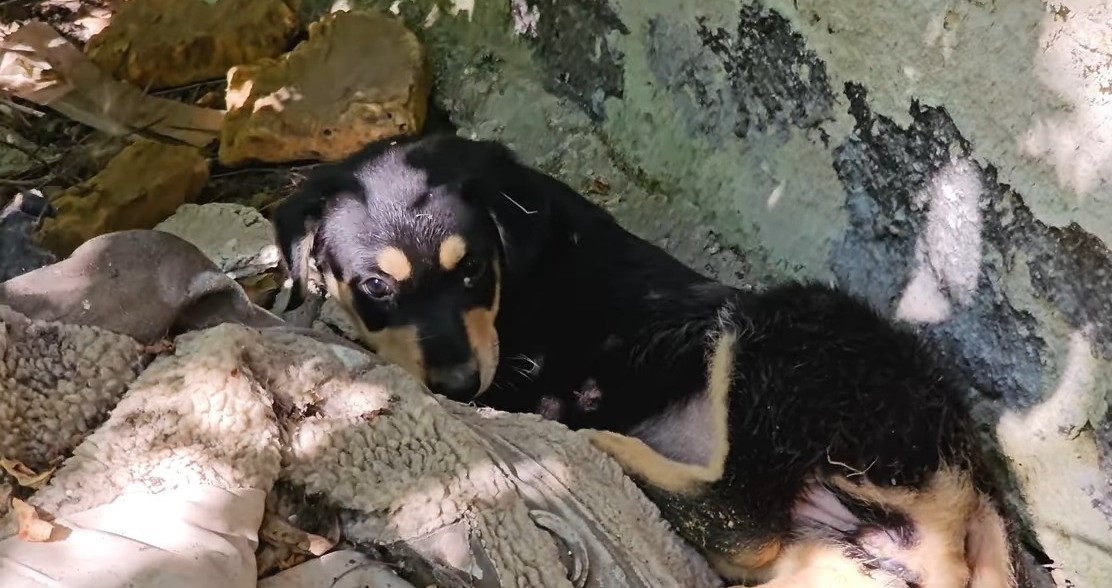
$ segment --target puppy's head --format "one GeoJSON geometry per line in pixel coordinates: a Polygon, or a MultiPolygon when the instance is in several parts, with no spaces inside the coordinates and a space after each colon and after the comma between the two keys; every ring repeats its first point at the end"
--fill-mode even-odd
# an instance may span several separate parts
{"type": "Polygon", "coordinates": [[[328,291],[357,323],[363,340],[380,356],[407,369],[435,392],[459,400],[469,400],[489,388],[499,361],[499,338],[495,323],[504,284],[531,271],[546,237],[548,203],[543,190],[528,190],[528,175],[507,150],[496,143],[447,136],[411,137],[374,142],[342,163],[316,168],[296,193],[275,210],[272,220],[286,267],[297,284],[297,304],[308,277],[309,261],[314,261],[328,291]]]}

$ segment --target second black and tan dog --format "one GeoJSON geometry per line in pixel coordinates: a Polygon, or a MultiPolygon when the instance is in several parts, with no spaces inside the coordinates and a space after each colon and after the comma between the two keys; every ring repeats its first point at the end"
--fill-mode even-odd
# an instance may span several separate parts
{"type": "Polygon", "coordinates": [[[409,369],[434,391],[461,401],[476,400],[503,410],[540,412],[590,434],[658,502],[666,518],[729,579],[775,586],[915,586],[925,588],[1003,588],[1017,585],[1012,563],[1015,546],[979,457],[959,382],[915,336],[898,328],[858,300],[826,286],[792,283],[760,292],[741,292],[706,278],[618,225],[609,214],[560,181],[518,162],[502,145],[445,135],[379,141],[340,163],[318,168],[273,215],[277,238],[293,276],[304,283],[312,260],[330,292],[359,324],[365,342],[380,355],[409,369]]]}

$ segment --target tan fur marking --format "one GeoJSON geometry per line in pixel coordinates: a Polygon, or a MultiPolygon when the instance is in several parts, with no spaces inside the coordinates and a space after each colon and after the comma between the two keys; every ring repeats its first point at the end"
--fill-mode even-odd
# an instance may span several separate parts
{"type": "Polygon", "coordinates": [[[465,240],[459,235],[453,234],[442,241],[439,247],[439,262],[442,269],[446,271],[452,271],[456,266],[466,253],[467,247],[465,240]]]}
{"type": "Polygon", "coordinates": [[[659,454],[639,439],[608,431],[590,431],[591,443],[618,461],[628,475],[639,478],[649,485],[674,494],[689,495],[697,493],[703,485],[719,480],[723,474],[729,448],[728,423],[728,393],[731,385],[736,334],[731,331],[723,331],[716,342],[714,352],[708,367],[707,392],[711,406],[712,420],[710,433],[713,437],[713,450],[708,463],[701,465],[681,463],[659,454]]]}
{"type": "Polygon", "coordinates": [[[780,556],[784,549],[784,544],[780,539],[775,538],[754,549],[744,549],[735,553],[707,553],[705,557],[718,574],[731,580],[753,583],[751,582],[766,580],[771,572],[772,565],[780,556]]]}
{"type": "Polygon", "coordinates": [[[971,571],[970,588],[1012,588],[1016,583],[1007,539],[1008,535],[1004,521],[989,498],[982,495],[976,509],[967,523],[967,547],[966,558],[971,571]]]}
{"type": "Polygon", "coordinates": [[[883,572],[875,572],[868,574],[856,563],[841,553],[838,547],[816,538],[805,538],[787,547],[774,565],[773,580],[757,585],[763,588],[891,588],[902,587],[903,583],[883,572]]]}
{"type": "Polygon", "coordinates": [[[360,338],[378,356],[405,369],[415,377],[424,382],[425,376],[423,354],[418,343],[419,338],[415,327],[407,327],[370,331],[354,311],[351,292],[347,284],[337,279],[329,272],[325,278],[327,291],[341,306],[354,324],[360,338]]]}
{"type": "Polygon", "coordinates": [[[492,382],[498,365],[499,345],[499,339],[495,324],[500,304],[501,276],[496,258],[492,263],[495,280],[493,301],[490,309],[479,308],[470,310],[465,313],[463,318],[467,336],[479,367],[480,387],[477,396],[486,391],[492,382]]]}
{"type": "Polygon", "coordinates": [[[387,246],[379,252],[376,258],[376,262],[381,270],[400,282],[408,279],[412,271],[412,266],[405,253],[396,247],[392,246],[387,246]]]}
{"type": "Polygon", "coordinates": [[[300,277],[300,283],[296,285],[302,292],[306,292],[312,267],[311,258],[312,249],[315,239],[315,233],[311,230],[307,230],[305,236],[295,242],[292,248],[292,255],[293,259],[290,260],[291,265],[295,265],[300,277]]]}
{"type": "Polygon", "coordinates": [[[979,497],[967,473],[957,468],[945,466],[935,473],[927,487],[920,491],[904,488],[881,487],[867,482],[855,484],[844,478],[835,478],[830,481],[849,494],[905,513],[917,529],[920,541],[911,549],[900,549],[888,541],[882,541],[868,547],[902,563],[919,574],[923,588],[965,588],[971,576],[965,553],[967,522],[979,503],[979,497]]]}

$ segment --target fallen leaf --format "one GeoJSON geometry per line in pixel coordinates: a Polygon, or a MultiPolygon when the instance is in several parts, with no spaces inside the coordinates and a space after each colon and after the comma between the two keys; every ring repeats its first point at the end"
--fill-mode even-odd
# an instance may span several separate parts
{"type": "Polygon", "coordinates": [[[337,542],[325,537],[309,533],[295,527],[276,515],[268,514],[260,530],[260,537],[269,543],[278,546],[285,546],[306,555],[319,556],[323,555],[333,548],[337,542]]]}
{"type": "Polygon", "coordinates": [[[35,489],[41,488],[57,468],[53,467],[41,473],[37,473],[26,465],[19,461],[4,458],[0,458],[0,468],[15,478],[18,485],[35,489]]]}
{"type": "Polygon", "coordinates": [[[40,518],[38,511],[31,505],[17,498],[13,498],[11,504],[16,516],[18,527],[18,539],[30,542],[45,542],[49,540],[54,529],[53,524],[40,518]]]}
{"type": "Polygon", "coordinates": [[[392,414],[391,408],[383,407],[364,412],[359,415],[362,420],[369,422],[380,416],[388,416],[392,414]]]}
{"type": "Polygon", "coordinates": [[[224,123],[224,111],[202,108],[167,99],[147,95],[136,86],[117,80],[97,66],[50,25],[39,21],[30,21],[0,41],[0,90],[40,105],[49,107],[76,121],[115,136],[136,135],[147,138],[176,141],[197,147],[205,147],[217,138],[224,123]]]}
{"type": "Polygon", "coordinates": [[[257,578],[261,579],[282,571],[291,567],[290,563],[292,558],[303,558],[307,560],[307,556],[293,553],[288,547],[279,547],[263,544],[256,554],[257,578]]]}
{"type": "Polygon", "coordinates": [[[281,285],[276,277],[273,273],[264,273],[258,275],[248,276],[237,280],[249,299],[255,304],[264,307],[269,307],[273,302],[276,295],[280,289],[281,285]]]}
{"type": "Polygon", "coordinates": [[[148,345],[145,345],[142,350],[143,354],[158,355],[168,352],[171,352],[175,350],[175,345],[173,341],[169,339],[164,339],[148,345]]]}

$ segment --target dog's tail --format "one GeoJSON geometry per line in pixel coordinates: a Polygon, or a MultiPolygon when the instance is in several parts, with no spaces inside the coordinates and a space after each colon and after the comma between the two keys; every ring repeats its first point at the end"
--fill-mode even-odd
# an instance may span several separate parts
{"type": "MultiPolygon", "coordinates": [[[[850,514],[857,527],[849,536],[864,561],[904,579],[910,584],[924,588],[1016,588],[1017,584],[1013,553],[1014,542],[1000,506],[988,493],[976,487],[968,470],[946,466],[936,472],[928,484],[921,488],[884,487],[865,482],[854,482],[842,477],[826,480],[841,495],[872,510],[901,514],[901,523],[867,521],[864,517],[850,514]]],[[[849,514],[856,510],[853,505],[846,505],[849,514]]]]}

